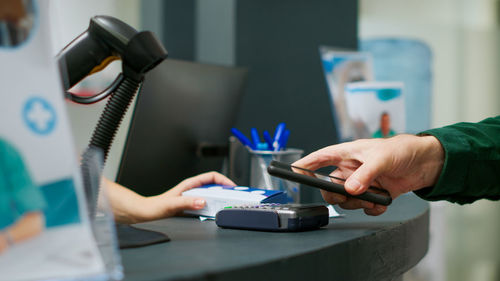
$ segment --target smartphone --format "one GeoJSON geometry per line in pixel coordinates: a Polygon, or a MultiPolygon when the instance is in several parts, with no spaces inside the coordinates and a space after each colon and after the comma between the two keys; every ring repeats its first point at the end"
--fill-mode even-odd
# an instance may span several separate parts
{"type": "Polygon", "coordinates": [[[357,195],[351,195],[345,190],[344,185],[338,182],[345,182],[345,179],[335,177],[299,167],[292,166],[292,165],[273,160],[268,167],[267,170],[270,175],[314,187],[322,189],[326,191],[332,192],[378,204],[386,206],[390,205],[392,201],[390,194],[386,190],[372,186],[364,193],[357,195]],[[304,174],[296,172],[292,169],[300,170],[306,173],[304,174]]]}

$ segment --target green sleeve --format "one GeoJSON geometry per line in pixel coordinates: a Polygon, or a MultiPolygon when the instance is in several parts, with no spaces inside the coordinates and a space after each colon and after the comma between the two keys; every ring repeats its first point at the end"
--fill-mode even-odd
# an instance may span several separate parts
{"type": "Polygon", "coordinates": [[[4,142],[3,164],[7,177],[6,181],[9,187],[8,187],[11,193],[16,210],[21,215],[27,212],[36,211],[40,211],[45,208],[46,203],[40,190],[33,182],[21,156],[13,147],[5,143],[4,142]]]}
{"type": "Polygon", "coordinates": [[[441,143],[444,149],[445,155],[445,160],[442,172],[435,186],[419,190],[414,193],[424,199],[433,201],[440,200],[445,200],[461,204],[470,203],[482,198],[496,200],[500,200],[500,116],[496,117],[486,119],[478,123],[460,123],[440,128],[428,130],[421,133],[435,136],[441,143]]]}

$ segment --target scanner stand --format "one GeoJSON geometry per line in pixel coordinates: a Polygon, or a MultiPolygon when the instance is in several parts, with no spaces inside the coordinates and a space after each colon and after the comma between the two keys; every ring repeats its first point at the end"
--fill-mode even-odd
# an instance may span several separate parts
{"type": "Polygon", "coordinates": [[[120,249],[133,248],[166,242],[170,241],[170,238],[166,234],[154,231],[142,229],[129,225],[116,223],[115,227],[119,245],[120,249]]]}

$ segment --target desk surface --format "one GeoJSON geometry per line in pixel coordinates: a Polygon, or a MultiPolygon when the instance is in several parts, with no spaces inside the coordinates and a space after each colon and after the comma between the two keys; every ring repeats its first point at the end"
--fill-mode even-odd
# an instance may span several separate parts
{"type": "Polygon", "coordinates": [[[200,222],[197,218],[179,217],[140,224],[136,226],[166,233],[172,240],[171,242],[121,251],[126,280],[298,280],[390,280],[401,275],[420,261],[428,250],[429,205],[413,195],[404,195],[394,201],[385,214],[377,217],[366,216],[361,210],[341,212],[347,214],[342,218],[331,218],[328,226],[318,230],[295,233],[279,233],[224,229],[218,228],[213,221],[200,222]]]}

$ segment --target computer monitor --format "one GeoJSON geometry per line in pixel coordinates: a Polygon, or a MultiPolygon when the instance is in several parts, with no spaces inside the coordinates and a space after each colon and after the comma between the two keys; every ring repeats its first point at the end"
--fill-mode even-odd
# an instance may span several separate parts
{"type": "MultiPolygon", "coordinates": [[[[231,127],[234,126],[238,109],[244,90],[247,73],[246,69],[240,68],[211,65],[168,59],[149,72],[137,100],[118,172],[117,182],[145,196],[157,195],[174,186],[184,179],[200,173],[213,170],[220,171],[223,163],[223,157],[200,155],[200,148],[215,145],[215,148],[227,145],[231,127]]],[[[209,152],[225,150],[205,149],[209,152]]]]}

